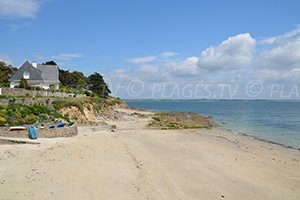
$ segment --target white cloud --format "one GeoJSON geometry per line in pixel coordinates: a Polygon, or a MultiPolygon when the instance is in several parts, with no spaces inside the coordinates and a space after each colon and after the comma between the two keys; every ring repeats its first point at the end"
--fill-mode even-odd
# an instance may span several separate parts
{"type": "Polygon", "coordinates": [[[255,39],[250,36],[249,32],[244,34],[240,34],[229,38],[217,46],[213,47],[210,47],[204,51],[202,53],[199,59],[198,65],[201,69],[205,69],[209,71],[230,70],[239,69],[244,67],[248,65],[252,61],[253,55],[255,51],[255,39]]]}
{"type": "Polygon", "coordinates": [[[36,16],[40,9],[41,3],[39,0],[0,0],[0,17],[15,18],[33,18],[36,16]]]}
{"type": "Polygon", "coordinates": [[[77,54],[62,54],[54,56],[53,56],[50,58],[64,60],[69,60],[77,58],[79,58],[83,57],[83,55],[79,53],[75,53],[77,54]]]}
{"type": "Polygon", "coordinates": [[[128,62],[134,63],[137,64],[141,64],[148,63],[154,61],[159,61],[163,58],[168,58],[173,57],[179,54],[175,52],[164,52],[159,55],[153,55],[141,57],[132,58],[125,60],[128,62]]]}
{"type": "Polygon", "coordinates": [[[275,39],[277,38],[275,37],[267,37],[269,38],[265,38],[259,41],[258,40],[258,44],[263,44],[261,45],[268,44],[266,45],[270,44],[273,44],[275,39]]]}
{"type": "Polygon", "coordinates": [[[179,54],[175,52],[164,52],[159,56],[162,57],[173,57],[179,54]]]}
{"type": "Polygon", "coordinates": [[[171,62],[166,64],[166,66],[170,72],[172,74],[176,76],[182,77],[195,76],[199,74],[199,69],[197,65],[197,64],[199,60],[197,57],[190,57],[180,62],[171,62]]]}
{"type": "Polygon", "coordinates": [[[44,60],[46,58],[44,56],[38,55],[34,57],[36,60],[44,60]]]}
{"type": "Polygon", "coordinates": [[[300,68],[296,68],[291,71],[294,73],[300,73],[300,68]]]}
{"type": "Polygon", "coordinates": [[[150,62],[155,60],[158,58],[155,56],[147,56],[143,57],[140,57],[128,59],[127,62],[135,63],[137,64],[150,62]]]}
{"type": "MultiPolygon", "coordinates": [[[[138,79],[149,83],[155,81],[160,82],[173,81],[182,83],[192,81],[214,81],[219,80],[218,73],[206,73],[209,71],[222,71],[223,75],[225,73],[231,77],[226,77],[226,81],[228,80],[235,79],[236,73],[231,71],[247,66],[251,62],[255,51],[255,40],[247,33],[245,34],[240,34],[229,38],[218,45],[207,49],[198,57],[194,56],[188,57],[180,61],[159,59],[165,57],[171,57],[178,54],[174,52],[166,52],[159,54],[161,55],[135,58],[127,60],[133,63],[139,64],[139,67],[133,68],[123,69],[121,74],[117,71],[112,74],[117,74],[119,78],[121,77],[131,79],[138,79]],[[152,61],[156,61],[154,65],[146,64],[152,61]]],[[[113,75],[110,79],[114,79],[113,75]]]]}
{"type": "MultiPolygon", "coordinates": [[[[132,60],[139,65],[127,69],[117,70],[108,76],[114,86],[114,94],[118,96],[130,98],[173,98],[173,96],[167,96],[173,91],[177,92],[177,87],[181,88],[179,95],[175,95],[174,98],[253,98],[247,92],[247,84],[257,81],[262,84],[263,92],[255,98],[273,98],[270,89],[275,84],[280,85],[281,89],[285,91],[291,90],[295,84],[299,86],[300,74],[300,27],[287,33],[278,36],[266,38],[257,41],[248,33],[240,34],[229,38],[217,45],[208,48],[201,53],[200,56],[191,56],[181,60],[171,58],[171,54],[160,53],[155,56],[142,57],[132,60]],[[139,80],[143,85],[144,90],[140,96],[132,96],[131,93],[136,91],[136,87],[131,88],[132,80],[139,80]],[[182,92],[184,88],[190,88],[194,94],[200,93],[200,95],[188,96],[182,94],[190,94],[182,92]],[[200,90],[196,86],[206,85],[211,93],[207,97],[205,94],[206,89],[200,90]],[[164,59],[163,55],[170,55],[170,58],[164,59]],[[204,92],[204,96],[201,96],[201,91],[204,92]],[[151,64],[146,62],[156,61],[151,64]],[[155,92],[155,96],[151,95],[155,92]]],[[[275,98],[281,98],[279,93],[275,98]]],[[[295,99],[295,96],[290,97],[295,99]]]]}
{"type": "Polygon", "coordinates": [[[147,65],[145,64],[141,66],[138,68],[139,73],[140,72],[145,73],[159,73],[159,68],[155,66],[151,65],[147,65]]]}
{"type": "Polygon", "coordinates": [[[295,68],[299,68],[300,64],[300,28],[296,29],[280,36],[272,37],[270,39],[266,39],[270,41],[269,42],[270,47],[269,47],[265,50],[257,57],[255,62],[255,66],[259,68],[266,68],[280,70],[290,70],[295,68]]]}

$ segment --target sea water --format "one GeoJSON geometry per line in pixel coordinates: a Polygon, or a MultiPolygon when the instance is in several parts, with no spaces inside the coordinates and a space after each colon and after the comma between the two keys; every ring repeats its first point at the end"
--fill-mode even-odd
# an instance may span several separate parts
{"type": "Polygon", "coordinates": [[[205,116],[213,116],[214,120],[219,126],[241,134],[245,134],[263,140],[288,146],[293,148],[300,149],[300,101],[280,101],[248,100],[125,100],[130,106],[155,111],[165,111],[188,112],[195,112],[205,116]]]}

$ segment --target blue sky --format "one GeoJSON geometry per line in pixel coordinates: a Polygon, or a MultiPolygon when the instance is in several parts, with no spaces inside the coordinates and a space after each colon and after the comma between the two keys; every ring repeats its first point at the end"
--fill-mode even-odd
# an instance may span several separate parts
{"type": "MultiPolygon", "coordinates": [[[[82,71],[87,75],[95,71],[105,75],[108,82],[129,85],[132,78],[143,81],[143,94],[137,97],[151,98],[151,87],[153,90],[153,82],[170,84],[177,83],[181,85],[202,83],[204,74],[206,78],[205,83],[220,84],[245,84],[238,77],[246,77],[249,81],[258,79],[264,83],[268,83],[293,85],[292,80],[298,80],[300,69],[300,50],[299,39],[300,1],[294,0],[278,0],[270,1],[254,0],[248,1],[228,0],[224,1],[176,0],[112,0],[100,1],[92,0],[88,1],[54,0],[0,0],[0,24],[1,28],[0,47],[0,59],[10,63],[17,67],[26,59],[33,61],[43,62],[49,60],[55,60],[61,68],[82,71]],[[298,53],[291,58],[282,58],[286,55],[290,55],[289,50],[298,53]],[[275,65],[282,62],[280,66],[275,65]]],[[[122,97],[131,97],[123,92],[115,92],[122,97]]],[[[241,93],[237,98],[244,97],[241,93]]]]}

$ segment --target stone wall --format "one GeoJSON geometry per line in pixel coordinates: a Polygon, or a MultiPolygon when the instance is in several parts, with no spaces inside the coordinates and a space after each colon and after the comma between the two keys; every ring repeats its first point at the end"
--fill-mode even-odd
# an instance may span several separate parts
{"type": "Polygon", "coordinates": [[[83,94],[76,94],[76,95],[73,93],[55,92],[48,91],[42,90],[28,90],[20,88],[0,88],[0,95],[15,96],[29,96],[36,97],[34,96],[51,97],[84,97],[87,95],[83,94]]]}
{"type": "MultiPolygon", "coordinates": [[[[56,128],[52,129],[44,128],[46,129],[39,129],[38,136],[38,138],[47,138],[66,137],[72,137],[77,135],[78,133],[78,129],[77,125],[75,125],[71,127],[56,128]]],[[[28,138],[28,132],[27,130],[21,131],[9,131],[9,128],[7,127],[1,127],[0,130],[0,136],[2,137],[21,138],[28,138]]]]}
{"type": "Polygon", "coordinates": [[[8,105],[10,103],[15,103],[27,105],[45,105],[53,103],[53,102],[59,100],[56,98],[51,97],[49,98],[42,97],[44,98],[35,98],[30,97],[26,98],[13,98],[15,99],[9,98],[1,98],[0,101],[0,105],[8,105]]]}

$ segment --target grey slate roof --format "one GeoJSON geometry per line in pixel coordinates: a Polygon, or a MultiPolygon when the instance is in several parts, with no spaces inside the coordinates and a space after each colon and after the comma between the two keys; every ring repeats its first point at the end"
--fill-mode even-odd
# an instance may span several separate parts
{"type": "Polygon", "coordinates": [[[42,82],[59,83],[59,73],[58,66],[54,65],[43,65],[39,64],[38,63],[37,68],[33,67],[27,60],[11,77],[9,80],[10,81],[18,81],[22,79],[23,77],[23,73],[24,71],[28,71],[30,74],[29,80],[39,81],[42,82]]]}
{"type": "Polygon", "coordinates": [[[22,79],[23,77],[23,73],[24,71],[28,71],[30,74],[30,80],[38,80],[43,81],[42,77],[42,73],[39,69],[35,68],[27,61],[10,77],[9,81],[18,81],[22,79]]]}
{"type": "Polygon", "coordinates": [[[55,65],[44,65],[38,64],[37,67],[41,72],[42,70],[42,78],[44,81],[51,82],[59,82],[59,71],[57,66],[55,65]]]}

